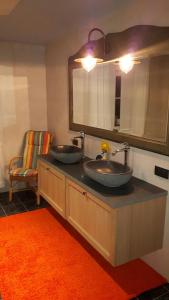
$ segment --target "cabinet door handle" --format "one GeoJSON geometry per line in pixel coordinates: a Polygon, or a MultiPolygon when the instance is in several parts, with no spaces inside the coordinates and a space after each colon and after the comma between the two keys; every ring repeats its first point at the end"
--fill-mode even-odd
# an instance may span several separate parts
{"type": "Polygon", "coordinates": [[[46,170],[50,170],[50,168],[46,168],[46,170]]]}
{"type": "Polygon", "coordinates": [[[88,193],[84,191],[82,193],[84,196],[88,193]]]}

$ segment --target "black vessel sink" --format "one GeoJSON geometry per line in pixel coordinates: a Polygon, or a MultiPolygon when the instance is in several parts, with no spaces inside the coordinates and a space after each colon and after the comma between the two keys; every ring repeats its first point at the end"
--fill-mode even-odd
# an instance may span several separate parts
{"type": "Polygon", "coordinates": [[[82,159],[83,155],[82,151],[79,147],[72,145],[59,145],[57,146],[53,146],[50,151],[50,154],[57,160],[63,163],[68,164],[72,164],[78,162],[82,159]]]}
{"type": "Polygon", "coordinates": [[[130,179],[132,175],[132,169],[128,166],[126,166],[120,163],[108,160],[90,160],[92,161],[84,162],[84,165],[83,163],[84,170],[87,176],[99,183],[105,186],[110,187],[117,187],[126,184],[130,179]]]}

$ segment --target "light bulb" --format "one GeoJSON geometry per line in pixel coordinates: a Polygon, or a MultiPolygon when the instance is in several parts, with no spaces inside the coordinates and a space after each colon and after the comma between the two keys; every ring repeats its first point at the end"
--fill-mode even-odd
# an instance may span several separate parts
{"type": "Polygon", "coordinates": [[[124,56],[119,59],[119,65],[121,70],[127,74],[133,67],[134,63],[132,55],[128,54],[124,56]]]}
{"type": "Polygon", "coordinates": [[[88,55],[88,56],[82,59],[81,62],[84,69],[88,72],[90,72],[96,65],[97,59],[93,57],[90,55],[88,55]]]}

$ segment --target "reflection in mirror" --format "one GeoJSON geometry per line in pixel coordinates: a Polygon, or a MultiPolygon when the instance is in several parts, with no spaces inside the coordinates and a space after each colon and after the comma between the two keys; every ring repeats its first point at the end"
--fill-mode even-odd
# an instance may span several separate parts
{"type": "Polygon", "coordinates": [[[75,69],[73,71],[73,120],[75,123],[111,130],[114,128],[114,117],[115,113],[114,102],[115,88],[114,84],[115,80],[115,72],[113,67],[112,69],[112,64],[99,64],[89,73],[81,68],[75,69]]]}
{"type": "Polygon", "coordinates": [[[169,54],[148,58],[140,59],[138,64],[134,65],[134,68],[127,74],[121,72],[118,65],[108,62],[99,64],[89,73],[81,68],[73,68],[73,123],[114,131],[121,133],[140,137],[161,142],[165,142],[167,137],[168,112],[169,98],[169,54]]]}

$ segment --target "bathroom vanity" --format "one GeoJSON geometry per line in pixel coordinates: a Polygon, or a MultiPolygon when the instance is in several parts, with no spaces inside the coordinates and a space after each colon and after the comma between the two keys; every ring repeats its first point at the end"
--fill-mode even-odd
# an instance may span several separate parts
{"type": "Polygon", "coordinates": [[[117,188],[111,188],[105,187],[85,176],[82,162],[70,165],[62,164],[50,156],[45,156],[38,159],[38,172],[39,176],[38,189],[38,197],[40,201],[40,195],[47,200],[55,210],[73,226],[101,255],[114,266],[122,264],[139,257],[162,248],[163,235],[164,229],[166,200],[167,192],[162,189],[136,178],[132,177],[131,181],[124,186],[117,188]]]}

